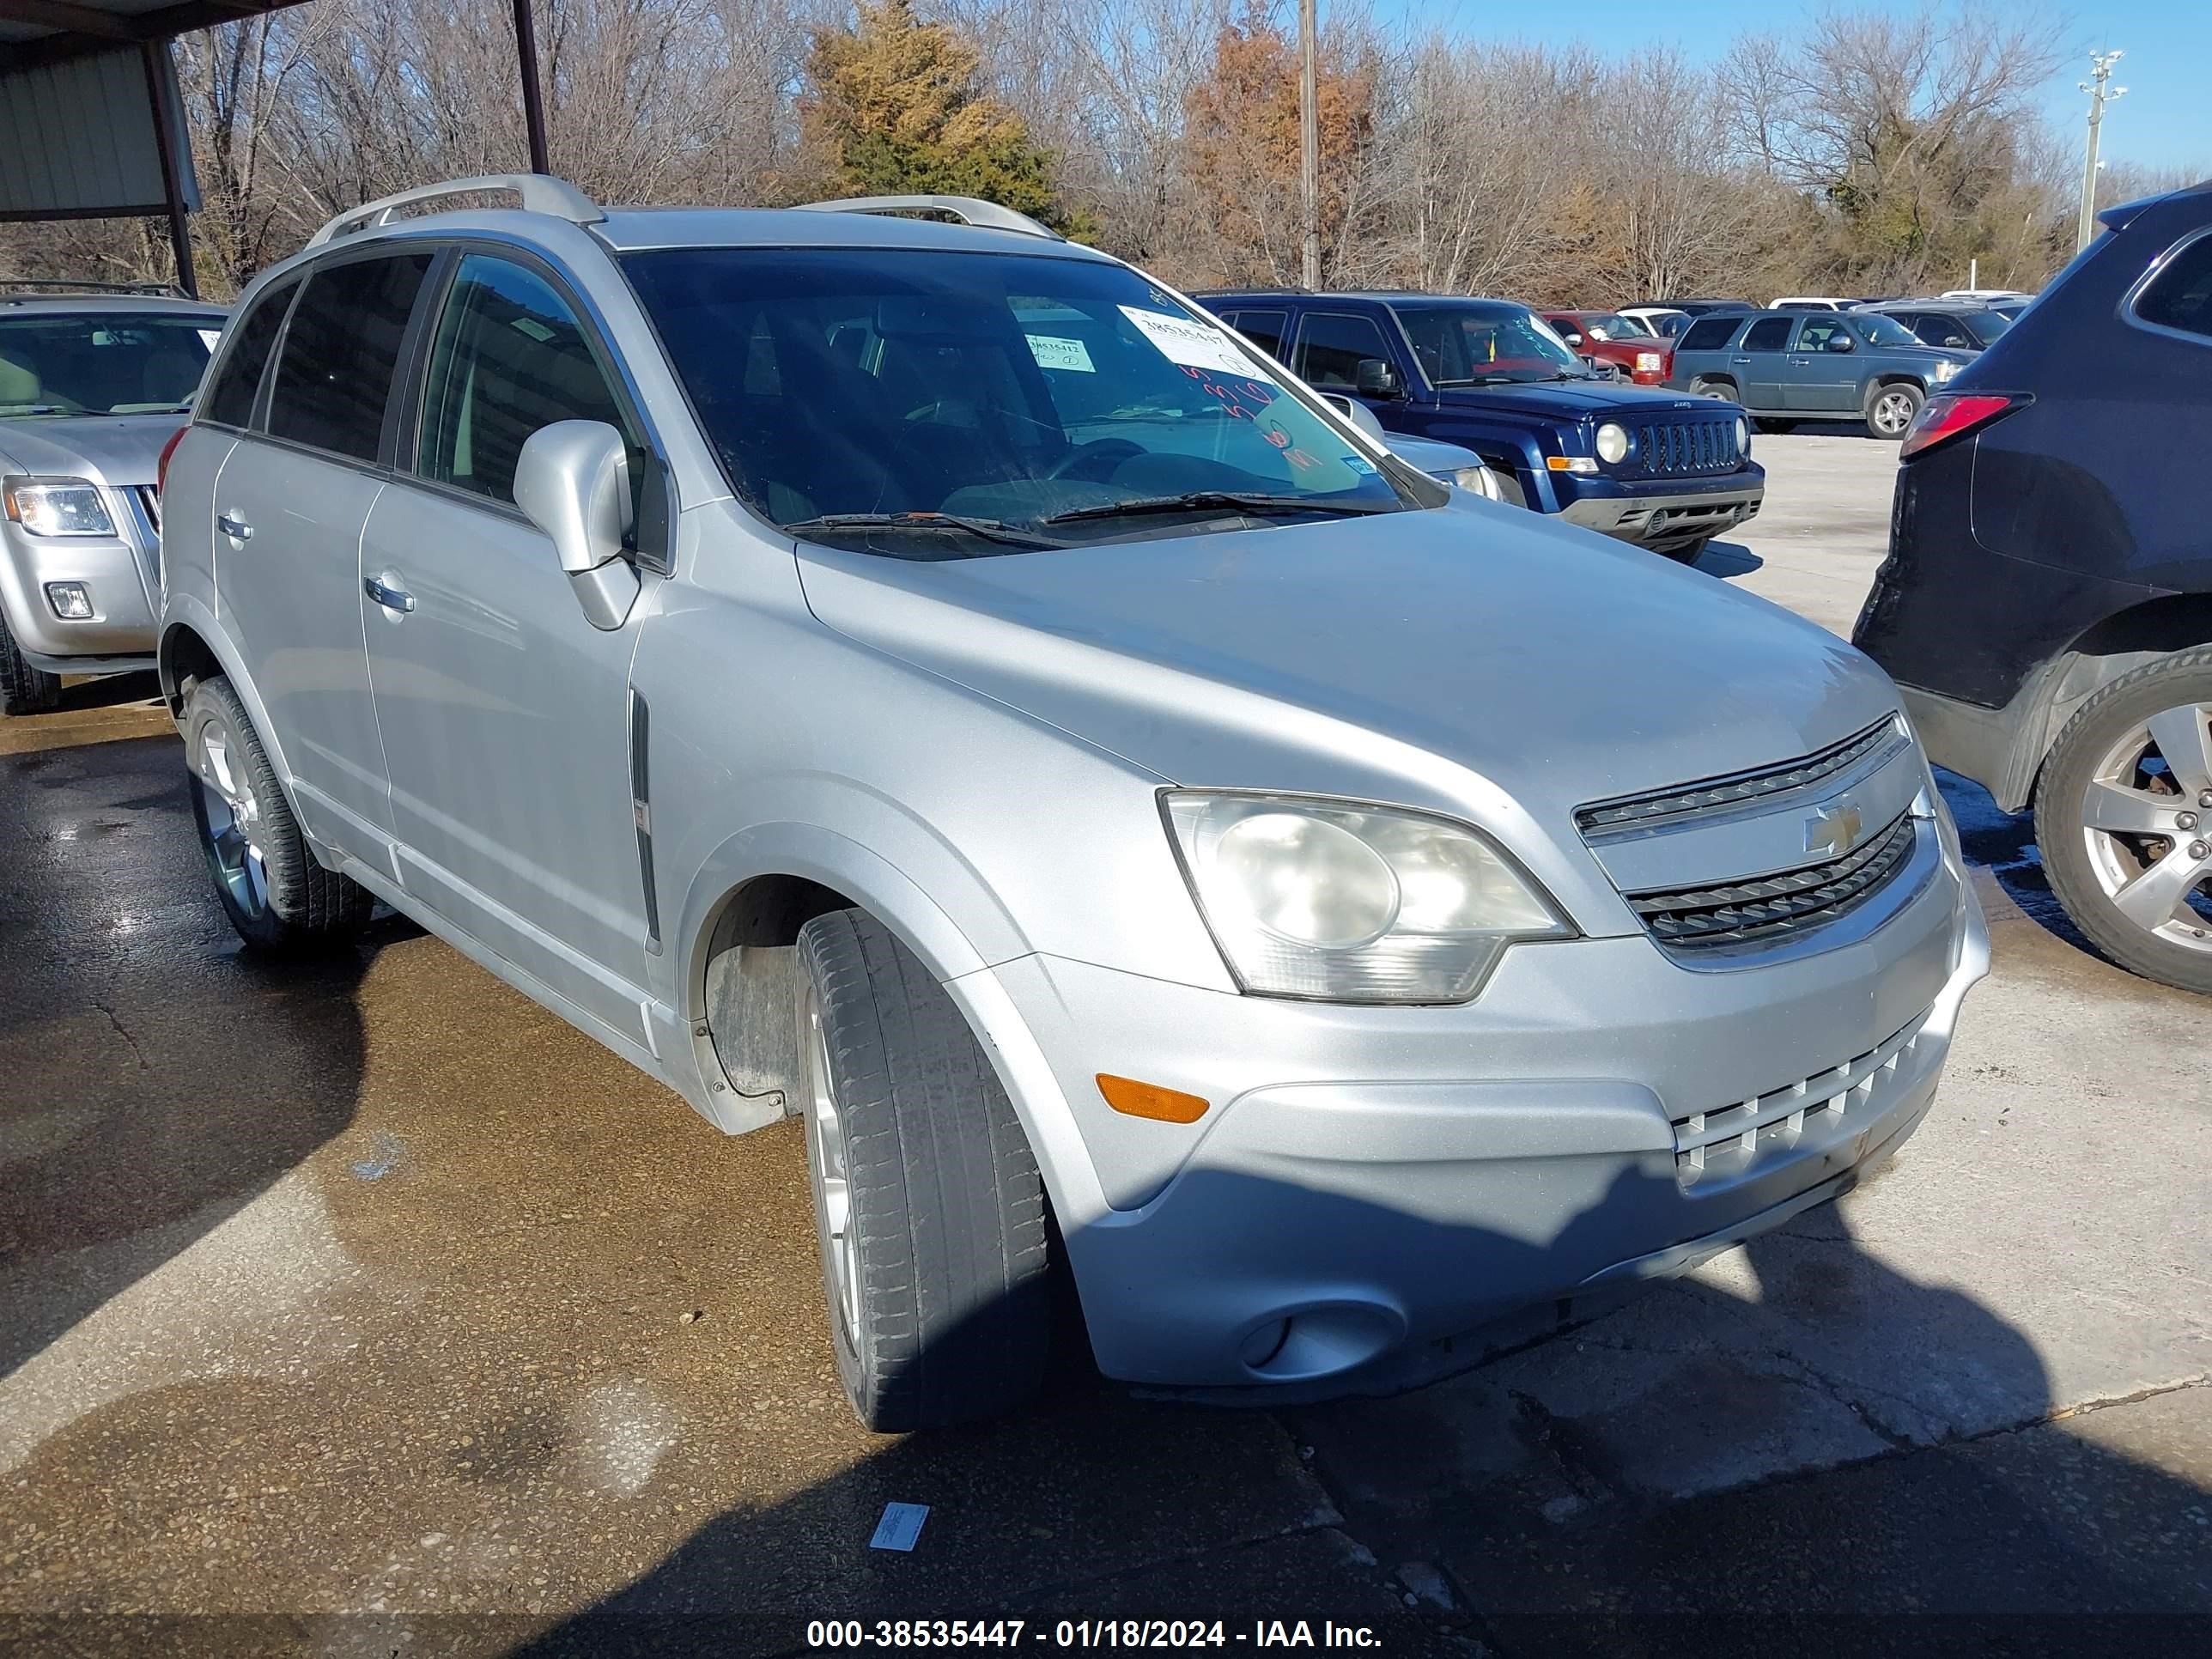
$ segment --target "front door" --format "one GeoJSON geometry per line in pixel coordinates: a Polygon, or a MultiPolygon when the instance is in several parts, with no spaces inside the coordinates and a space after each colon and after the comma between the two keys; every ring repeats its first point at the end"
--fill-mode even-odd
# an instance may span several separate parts
{"type": "Polygon", "coordinates": [[[384,484],[378,471],[392,388],[413,308],[432,259],[428,252],[343,260],[313,270],[285,326],[263,421],[233,447],[216,483],[214,544],[218,608],[266,708],[273,738],[292,777],[294,799],[312,836],[381,866],[388,817],[383,763],[362,647],[358,557],[363,526],[384,484]]]}
{"type": "Polygon", "coordinates": [[[545,274],[507,258],[472,253],[460,260],[431,339],[412,459],[369,514],[353,614],[364,634],[404,883],[441,915],[634,1045],[644,1037],[647,916],[629,766],[628,676],[646,594],[621,628],[604,632],[586,619],[548,538],[514,506],[513,479],[521,446],[539,428],[563,419],[601,420],[629,430],[596,344],[545,274]]]}
{"type": "Polygon", "coordinates": [[[1796,343],[1788,356],[1787,408],[1808,412],[1856,415],[1858,411],[1858,367],[1855,339],[1840,317],[1810,314],[1799,325],[1796,343]]]}
{"type": "Polygon", "coordinates": [[[1784,316],[1762,318],[1747,327],[1731,361],[1740,376],[1743,404],[1753,410],[1771,410],[1786,408],[1784,388],[1788,346],[1796,319],[1784,316]]]}

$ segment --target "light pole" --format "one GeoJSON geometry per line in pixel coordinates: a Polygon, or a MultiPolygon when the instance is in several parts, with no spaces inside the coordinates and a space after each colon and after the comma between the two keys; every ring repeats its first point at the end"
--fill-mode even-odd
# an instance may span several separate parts
{"type": "Polygon", "coordinates": [[[2087,246],[2095,234],[2095,192],[2100,131],[2105,106],[2109,100],[2125,94],[2126,87],[2107,88],[2113,64],[2124,54],[2119,50],[2092,54],[2093,73],[2091,81],[2077,83],[2080,89],[2091,94],[2085,162],[2077,228],[2077,249],[2087,246]]]}
{"type": "Polygon", "coordinates": [[[1316,0],[1299,0],[1300,60],[1302,286],[1310,292],[1321,287],[1321,253],[1319,195],[1319,161],[1316,0]]]}

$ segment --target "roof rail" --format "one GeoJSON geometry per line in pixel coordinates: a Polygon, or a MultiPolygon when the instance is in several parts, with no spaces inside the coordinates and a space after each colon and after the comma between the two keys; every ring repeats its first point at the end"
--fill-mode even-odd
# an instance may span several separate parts
{"type": "Polygon", "coordinates": [[[73,294],[186,297],[179,285],[172,283],[133,283],[88,280],[9,278],[0,280],[0,291],[11,295],[41,295],[50,294],[73,294]]]}
{"type": "Polygon", "coordinates": [[[523,210],[550,214],[580,225],[599,222],[605,217],[601,209],[569,182],[544,173],[479,175],[407,190],[362,204],[334,216],[308,240],[307,246],[312,249],[342,235],[388,223],[394,210],[404,206],[453,196],[496,191],[514,191],[523,210]]]}
{"type": "Polygon", "coordinates": [[[944,195],[896,195],[823,201],[800,204],[795,210],[869,214],[892,214],[922,211],[939,212],[969,226],[1008,231],[1058,240],[1066,240],[1060,234],[1027,215],[980,198],[944,195]]]}

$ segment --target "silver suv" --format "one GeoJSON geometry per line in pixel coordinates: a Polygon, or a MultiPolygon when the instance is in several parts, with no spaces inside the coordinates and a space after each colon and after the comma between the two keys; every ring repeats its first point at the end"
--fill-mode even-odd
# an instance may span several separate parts
{"type": "Polygon", "coordinates": [[[152,667],[160,580],[157,459],[178,430],[226,319],[222,307],[133,291],[106,292],[56,285],[0,294],[0,715],[38,713],[56,706],[62,673],[106,673],[152,667]]]}
{"type": "Polygon", "coordinates": [[[791,210],[604,211],[555,179],[472,180],[358,209],[255,283],[171,468],[161,658],[219,896],[247,940],[278,948],[344,933],[382,899],[647,1072],[732,1133],[803,1117],[837,1367],[864,1422],[899,1430],[1006,1409],[1038,1384],[1064,1267],[1104,1371],[1156,1386],[1319,1389],[1384,1376],[1429,1341],[1583,1287],[1675,1272],[1842,1190],[1923,1117],[1987,939],[1950,824],[1891,682],[1844,642],[1755,599],[1601,538],[1454,491],[1406,465],[1162,283],[987,203],[900,198],[791,210]],[[451,191],[499,189],[522,206],[393,215],[451,191]]]}

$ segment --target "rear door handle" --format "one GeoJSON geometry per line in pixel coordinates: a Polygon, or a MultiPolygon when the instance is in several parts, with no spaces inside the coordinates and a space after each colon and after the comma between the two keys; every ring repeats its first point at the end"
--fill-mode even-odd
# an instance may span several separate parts
{"type": "Polygon", "coordinates": [[[1735,364],[1741,365],[1748,365],[1752,361],[1750,357],[1740,356],[1732,358],[1731,362],[1735,364]]]}
{"type": "Polygon", "coordinates": [[[234,514],[218,514],[216,520],[217,527],[228,537],[235,541],[242,543],[251,538],[253,532],[251,525],[234,514]]]}
{"type": "Polygon", "coordinates": [[[412,613],[416,608],[416,602],[412,595],[401,589],[390,586],[380,578],[372,576],[363,579],[364,592],[376,603],[392,611],[401,614],[412,613]]]}

